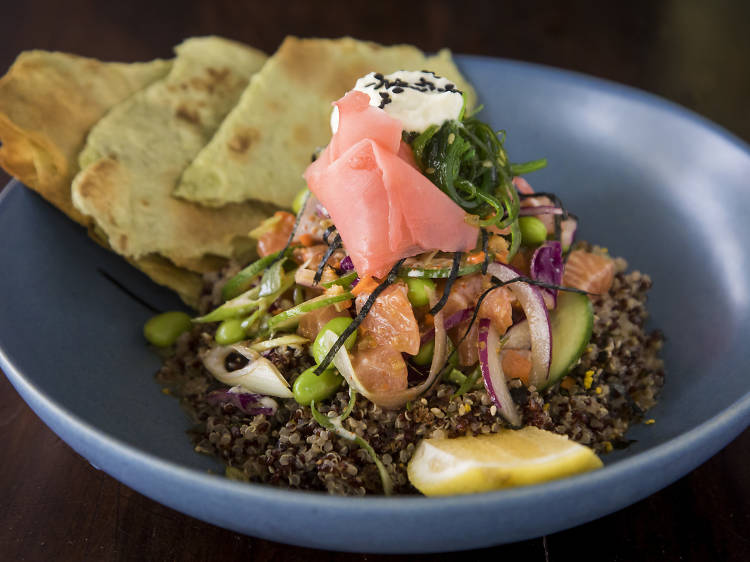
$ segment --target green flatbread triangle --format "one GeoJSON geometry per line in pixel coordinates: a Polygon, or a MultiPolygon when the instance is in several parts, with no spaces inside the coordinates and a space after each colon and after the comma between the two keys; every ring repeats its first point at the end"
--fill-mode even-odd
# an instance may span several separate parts
{"type": "Polygon", "coordinates": [[[216,258],[230,258],[252,251],[254,244],[247,233],[274,210],[255,202],[228,206],[222,209],[211,209],[173,197],[172,193],[183,170],[210,139],[221,122],[237,101],[252,75],[260,69],[267,58],[263,53],[238,43],[214,37],[188,39],[176,48],[177,57],[169,74],[112,109],[91,131],[79,159],[82,170],[72,183],[73,202],[80,212],[93,218],[99,230],[105,234],[111,248],[133,261],[156,253],[178,266],[197,271],[214,270],[221,263],[216,258]]]}
{"type": "Polygon", "coordinates": [[[314,150],[327,144],[331,135],[329,121],[332,102],[338,99],[354,86],[356,79],[372,71],[388,73],[401,69],[431,70],[454,81],[458,88],[465,92],[470,106],[476,101],[474,91],[458,71],[446,49],[430,57],[412,46],[402,45],[386,47],[349,38],[333,39],[303,39],[288,37],[259,73],[253,79],[237,105],[227,117],[212,140],[198,155],[184,173],[174,195],[206,205],[217,206],[254,199],[289,208],[295,194],[305,185],[302,176],[314,150]]]}

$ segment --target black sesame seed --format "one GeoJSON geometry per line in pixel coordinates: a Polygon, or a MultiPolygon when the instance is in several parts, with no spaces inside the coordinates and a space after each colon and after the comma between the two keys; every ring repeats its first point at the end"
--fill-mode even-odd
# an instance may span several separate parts
{"type": "Polygon", "coordinates": [[[392,93],[397,94],[401,93],[404,91],[402,87],[396,87],[392,89],[392,93]]]}

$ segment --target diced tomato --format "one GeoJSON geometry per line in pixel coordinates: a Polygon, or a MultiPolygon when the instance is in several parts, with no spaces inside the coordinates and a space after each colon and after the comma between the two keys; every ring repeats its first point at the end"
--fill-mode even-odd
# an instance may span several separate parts
{"type": "Polygon", "coordinates": [[[571,252],[565,265],[562,282],[564,286],[572,287],[598,295],[607,293],[612,286],[615,270],[614,261],[608,256],[580,250],[571,252]]]}
{"type": "Polygon", "coordinates": [[[379,346],[374,348],[357,350],[352,357],[352,364],[359,380],[366,390],[374,392],[393,392],[407,389],[408,383],[408,374],[406,364],[401,353],[388,346],[379,346]]]}
{"type": "MultiPolygon", "coordinates": [[[[362,347],[388,346],[398,351],[414,355],[418,353],[420,344],[419,328],[412,308],[407,296],[407,286],[403,283],[397,283],[386,288],[377,299],[360,326],[361,342],[362,347]]],[[[359,313],[370,293],[362,293],[356,297],[356,308],[359,313]]]]}

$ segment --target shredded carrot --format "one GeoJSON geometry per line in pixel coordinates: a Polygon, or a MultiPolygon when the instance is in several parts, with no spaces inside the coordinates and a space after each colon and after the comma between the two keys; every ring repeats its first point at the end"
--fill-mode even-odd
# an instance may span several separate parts
{"type": "Polygon", "coordinates": [[[372,293],[379,283],[376,279],[371,276],[365,276],[364,278],[360,279],[359,283],[351,290],[352,294],[356,296],[362,293],[372,293]]]}
{"type": "Polygon", "coordinates": [[[477,264],[483,262],[485,258],[485,254],[482,250],[478,252],[475,252],[468,255],[466,259],[466,264],[477,264]]]}
{"type": "Polygon", "coordinates": [[[309,247],[313,245],[314,241],[314,239],[312,235],[308,233],[305,233],[300,236],[300,241],[305,247],[309,247]]]}
{"type": "Polygon", "coordinates": [[[426,313],[423,320],[425,325],[428,326],[434,325],[434,318],[432,314],[428,313],[426,313]]]}

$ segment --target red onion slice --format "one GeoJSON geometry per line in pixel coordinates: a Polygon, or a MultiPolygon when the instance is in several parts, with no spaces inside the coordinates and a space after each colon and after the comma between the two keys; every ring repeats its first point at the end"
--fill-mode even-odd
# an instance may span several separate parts
{"type": "Polygon", "coordinates": [[[273,363],[242,343],[232,344],[234,345],[214,347],[202,356],[203,363],[207,370],[219,381],[230,386],[240,386],[247,392],[284,398],[293,398],[289,384],[273,363]],[[241,368],[233,371],[227,371],[225,365],[226,359],[232,352],[237,352],[249,360],[248,364],[241,368]]]}
{"type": "MultiPolygon", "coordinates": [[[[552,341],[550,321],[544,299],[538,288],[525,282],[515,282],[508,285],[522,306],[528,323],[531,342],[531,355],[532,365],[528,383],[540,389],[549,377],[549,369],[551,358],[552,341]]],[[[509,266],[499,263],[493,263],[488,266],[487,273],[505,282],[518,278],[521,274],[509,266]]]]}
{"type": "Polygon", "coordinates": [[[481,370],[485,386],[488,393],[498,409],[499,413],[513,426],[521,426],[521,418],[509,392],[499,353],[500,344],[498,335],[490,320],[485,317],[479,320],[478,335],[478,347],[481,370]]]}
{"type": "Polygon", "coordinates": [[[561,226],[561,241],[563,250],[566,251],[571,247],[574,241],[577,229],[577,220],[573,218],[569,218],[562,221],[561,226]]]}
{"type": "MultiPolygon", "coordinates": [[[[561,285],[564,266],[562,256],[562,246],[560,242],[556,241],[548,241],[540,245],[534,252],[530,264],[530,275],[532,279],[554,285],[561,285]]],[[[547,305],[548,310],[556,306],[557,290],[546,288],[540,288],[541,291],[547,305]]]]}
{"type": "Polygon", "coordinates": [[[539,206],[532,206],[522,207],[519,211],[519,216],[553,215],[563,215],[563,209],[550,205],[541,205],[539,206]]]}
{"type": "Polygon", "coordinates": [[[511,327],[501,339],[503,349],[529,350],[531,346],[531,339],[527,320],[522,320],[511,327]]]}

